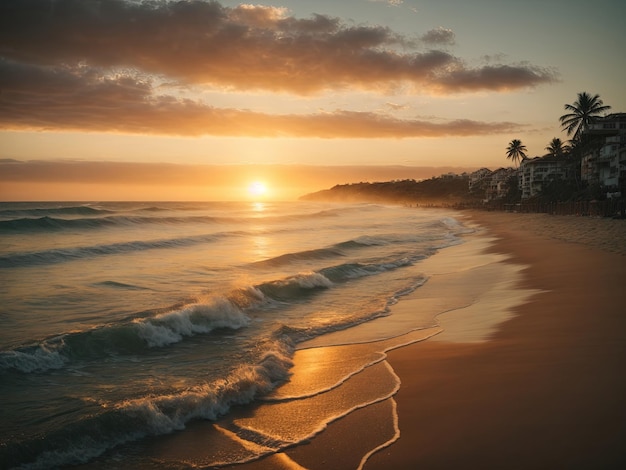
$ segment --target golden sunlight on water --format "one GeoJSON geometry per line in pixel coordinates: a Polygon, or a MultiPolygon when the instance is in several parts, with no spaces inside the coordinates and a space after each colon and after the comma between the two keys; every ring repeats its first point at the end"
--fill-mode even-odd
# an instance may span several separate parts
{"type": "MultiPolygon", "coordinates": [[[[260,221],[267,209],[267,205],[262,202],[252,202],[251,207],[254,214],[255,222],[251,227],[255,234],[251,238],[252,243],[251,252],[252,261],[255,262],[261,261],[271,257],[271,251],[272,241],[271,237],[265,235],[267,228],[263,223],[256,223],[257,219],[260,221]]],[[[250,194],[252,194],[252,185],[250,188],[250,194]]]]}
{"type": "Polygon", "coordinates": [[[258,213],[261,213],[265,211],[266,207],[265,203],[261,202],[254,202],[252,205],[253,212],[254,211],[258,213]]]}
{"type": "Polygon", "coordinates": [[[270,395],[271,399],[311,395],[330,389],[346,379],[351,375],[367,366],[383,359],[383,354],[370,344],[364,345],[343,346],[320,348],[313,348],[296,351],[294,359],[295,366],[292,370],[293,374],[289,381],[276,390],[270,395]]]}
{"type": "Polygon", "coordinates": [[[265,260],[271,257],[270,253],[271,239],[270,237],[263,235],[255,235],[252,239],[253,246],[252,249],[252,258],[254,262],[265,260]]]}

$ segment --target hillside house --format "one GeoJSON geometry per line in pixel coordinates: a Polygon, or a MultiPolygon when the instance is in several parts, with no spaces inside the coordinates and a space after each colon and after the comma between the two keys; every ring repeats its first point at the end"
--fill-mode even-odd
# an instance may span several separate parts
{"type": "Polygon", "coordinates": [[[488,201],[502,198],[506,196],[509,188],[508,187],[509,179],[516,174],[517,170],[512,168],[501,168],[491,173],[489,180],[489,184],[486,190],[486,200],[488,201]]]}
{"type": "Polygon", "coordinates": [[[476,188],[482,185],[484,179],[491,176],[492,171],[486,168],[482,168],[469,174],[469,191],[472,192],[476,190],[476,188]]]}
{"type": "Polygon", "coordinates": [[[610,191],[626,190],[626,113],[614,113],[598,119],[589,126],[585,133],[591,136],[598,137],[600,144],[583,157],[581,163],[581,179],[591,184],[595,183],[610,191]]]}
{"type": "Polygon", "coordinates": [[[545,156],[543,157],[537,157],[530,159],[525,159],[521,162],[518,176],[519,187],[522,199],[526,199],[540,194],[549,183],[556,180],[567,178],[567,168],[564,160],[551,156],[545,156]]]}

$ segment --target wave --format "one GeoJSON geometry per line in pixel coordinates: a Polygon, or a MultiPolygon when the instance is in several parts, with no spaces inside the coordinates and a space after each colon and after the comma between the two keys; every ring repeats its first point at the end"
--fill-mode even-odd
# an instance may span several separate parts
{"type": "MultiPolygon", "coordinates": [[[[276,303],[297,302],[302,300],[321,291],[333,288],[337,284],[367,276],[371,276],[411,265],[422,256],[413,258],[404,257],[397,260],[377,263],[344,263],[323,268],[316,271],[303,272],[280,279],[269,281],[243,289],[234,290],[228,297],[229,301],[241,308],[247,308],[251,306],[259,306],[265,303],[269,303],[275,308],[276,303]]],[[[402,292],[396,295],[404,295],[402,292]]]]}
{"type": "Polygon", "coordinates": [[[22,373],[39,373],[71,366],[81,362],[98,361],[104,358],[146,354],[150,349],[165,347],[182,341],[186,338],[201,334],[206,334],[222,329],[237,330],[248,326],[251,321],[245,310],[272,302],[274,298],[267,298],[261,290],[274,291],[277,300],[281,298],[280,291],[286,292],[294,290],[292,283],[299,284],[303,290],[308,282],[313,287],[315,280],[306,280],[307,276],[300,276],[299,281],[285,280],[272,282],[261,285],[261,289],[252,286],[233,290],[228,296],[217,296],[204,302],[193,303],[165,310],[158,314],[135,318],[86,330],[66,333],[45,339],[31,344],[0,352],[0,374],[13,372],[22,373]]]}
{"type": "MultiPolygon", "coordinates": [[[[205,216],[199,215],[182,217],[170,216],[112,215],[115,211],[90,209],[84,213],[74,212],[55,212],[49,213],[52,209],[39,209],[15,211],[14,210],[0,211],[0,218],[6,218],[6,220],[0,220],[0,232],[8,232],[31,233],[70,230],[91,230],[109,228],[148,225],[216,224],[239,224],[248,222],[247,218],[227,217],[205,216]],[[79,218],[71,218],[53,217],[53,215],[76,215],[78,214],[87,216],[79,218]],[[15,218],[18,214],[23,217],[15,218]]],[[[280,216],[264,218],[264,223],[277,222],[288,220],[299,220],[303,218],[314,218],[319,216],[326,217],[322,212],[317,214],[280,216]]],[[[137,209],[130,212],[160,212],[168,210],[158,207],[137,209]]]]}
{"type": "Polygon", "coordinates": [[[160,224],[165,225],[176,225],[188,223],[202,223],[207,224],[236,222],[238,219],[223,217],[197,216],[187,217],[157,217],[135,216],[116,216],[94,217],[67,219],[45,216],[38,218],[22,218],[0,221],[0,232],[30,232],[72,230],[81,230],[98,229],[110,227],[122,227],[134,225],[160,224]]]}
{"type": "Polygon", "coordinates": [[[144,287],[125,283],[116,281],[103,281],[94,284],[92,284],[96,286],[112,288],[116,289],[137,290],[151,290],[148,288],[144,287]]]}
{"type": "Polygon", "coordinates": [[[21,348],[13,350],[0,352],[0,371],[15,370],[25,373],[40,372],[49,370],[62,368],[70,359],[61,353],[60,348],[56,341],[51,341],[34,346],[21,348]]]}
{"type": "Polygon", "coordinates": [[[85,331],[73,332],[49,338],[36,344],[0,352],[0,372],[39,373],[54,369],[59,369],[77,361],[100,360],[105,357],[145,353],[150,348],[161,347],[182,341],[185,337],[210,333],[216,330],[225,329],[235,330],[248,326],[250,318],[236,305],[225,298],[217,298],[205,303],[190,304],[177,309],[145,318],[138,318],[117,324],[105,325],[85,331]]]}
{"type": "MultiPolygon", "coordinates": [[[[206,334],[219,329],[237,330],[247,326],[250,320],[246,312],[253,308],[260,312],[266,307],[287,306],[294,302],[299,302],[323,290],[330,289],[337,284],[361,277],[374,275],[410,265],[414,262],[406,257],[392,262],[366,264],[360,263],[347,263],[324,268],[318,271],[306,272],[250,286],[234,289],[225,296],[217,296],[203,303],[195,303],[168,309],[155,315],[132,319],[113,324],[105,325],[88,330],[68,333],[49,338],[34,344],[0,352],[0,372],[16,371],[20,373],[39,373],[64,367],[77,361],[90,361],[110,357],[145,353],[148,348],[163,347],[183,341],[185,337],[206,334]]],[[[348,319],[346,324],[340,323],[324,326],[325,330],[309,329],[305,335],[294,331],[292,339],[297,342],[338,328],[342,329],[356,324],[354,319],[348,319]]],[[[106,280],[106,284],[118,288],[133,288],[135,287],[106,280]]],[[[359,317],[358,323],[374,317],[359,317]]]]}
{"type": "MultiPolygon", "coordinates": [[[[0,210],[0,232],[36,233],[41,232],[72,230],[91,230],[112,227],[140,226],[150,224],[158,224],[175,225],[191,223],[209,224],[238,223],[245,223],[249,222],[249,217],[200,215],[184,216],[168,216],[150,215],[164,212],[192,210],[202,209],[184,206],[168,208],[157,206],[130,208],[123,207],[118,210],[98,208],[83,205],[77,206],[23,209],[12,209],[0,210]]],[[[368,206],[355,208],[334,208],[311,213],[302,213],[264,217],[262,222],[267,223],[283,222],[292,220],[297,221],[340,216],[348,211],[361,210],[368,210],[368,206]]]]}
{"type": "Polygon", "coordinates": [[[17,466],[21,468],[40,469],[73,465],[84,463],[119,445],[146,437],[166,434],[185,428],[186,423],[195,419],[215,420],[229,411],[232,406],[246,404],[268,393],[287,379],[292,365],[293,345],[286,337],[276,337],[259,346],[260,354],[252,362],[241,365],[224,378],[181,390],[175,389],[165,393],[134,398],[115,403],[101,403],[100,412],[88,416],[81,421],[32,440],[20,442],[7,442],[0,451],[3,463],[10,468],[17,466]]]}
{"type": "Polygon", "coordinates": [[[257,286],[258,290],[270,298],[277,301],[287,301],[300,300],[314,293],[315,291],[329,288],[333,286],[333,282],[322,274],[317,272],[310,272],[308,273],[302,273],[283,279],[264,283],[257,286]]]}
{"type": "Polygon", "coordinates": [[[396,292],[387,299],[385,304],[382,308],[374,309],[370,311],[363,311],[353,315],[340,317],[335,321],[331,323],[324,321],[318,324],[313,323],[305,327],[294,327],[283,325],[280,329],[280,334],[287,336],[296,344],[312,339],[325,334],[348,329],[381,317],[389,316],[390,307],[398,302],[398,299],[409,294],[426,283],[427,277],[419,277],[411,284],[396,292]]]}
{"type": "Polygon", "coordinates": [[[0,210],[0,217],[4,218],[13,217],[36,217],[56,215],[100,216],[104,214],[110,214],[114,212],[110,210],[96,208],[86,205],[81,205],[77,206],[54,207],[42,208],[38,208],[10,209],[0,210]]]}
{"type": "Polygon", "coordinates": [[[379,274],[384,272],[411,265],[414,263],[415,259],[405,257],[398,260],[381,263],[347,263],[321,269],[320,273],[332,282],[339,282],[379,274]]]}
{"type": "Polygon", "coordinates": [[[145,341],[149,347],[160,347],[181,341],[183,337],[209,333],[214,330],[226,328],[236,330],[248,325],[250,321],[249,317],[235,305],[226,299],[217,298],[210,304],[194,304],[177,311],[160,314],[151,318],[134,320],[133,323],[138,337],[145,341]]]}
{"type": "Polygon", "coordinates": [[[344,249],[350,249],[366,247],[377,246],[382,246],[386,245],[390,242],[381,237],[367,236],[361,236],[361,237],[336,244],[336,247],[344,249]]]}
{"type": "Polygon", "coordinates": [[[276,257],[252,263],[252,266],[269,267],[276,267],[290,264],[295,262],[321,260],[347,256],[345,251],[383,245],[389,243],[381,238],[367,236],[359,237],[359,238],[337,243],[329,247],[284,254],[276,257]]]}
{"type": "Polygon", "coordinates": [[[146,353],[148,349],[164,347],[183,341],[185,337],[207,334],[220,329],[237,330],[248,326],[251,320],[245,311],[252,308],[261,308],[265,305],[302,299],[316,290],[332,287],[333,283],[321,274],[312,272],[297,275],[252,286],[235,289],[225,296],[217,296],[203,303],[194,303],[171,309],[154,315],[101,326],[88,330],[68,333],[52,337],[34,344],[0,352],[0,372],[39,373],[68,366],[77,362],[99,360],[103,358],[146,353]]]}
{"type": "Polygon", "coordinates": [[[0,221],[0,232],[27,232],[48,231],[52,230],[99,228],[114,224],[109,218],[92,218],[70,219],[62,219],[45,216],[38,218],[23,218],[8,220],[4,220],[0,221]]]}
{"type": "Polygon", "coordinates": [[[276,267],[300,261],[317,260],[329,259],[330,258],[345,256],[341,251],[331,248],[323,248],[319,249],[309,250],[293,253],[289,253],[265,260],[252,263],[253,266],[270,267],[276,267]]]}
{"type": "MultiPolygon", "coordinates": [[[[136,211],[153,212],[161,212],[170,211],[171,209],[163,207],[157,206],[150,206],[148,207],[135,209],[136,211]]],[[[183,209],[177,208],[178,210],[182,210],[183,209]]]]}
{"type": "Polygon", "coordinates": [[[221,233],[201,235],[168,239],[145,241],[136,241],[71,248],[44,250],[46,251],[26,252],[0,256],[0,268],[9,268],[48,265],[101,256],[114,255],[156,249],[164,249],[185,247],[212,242],[222,237],[240,235],[242,232],[225,232],[221,233]]]}

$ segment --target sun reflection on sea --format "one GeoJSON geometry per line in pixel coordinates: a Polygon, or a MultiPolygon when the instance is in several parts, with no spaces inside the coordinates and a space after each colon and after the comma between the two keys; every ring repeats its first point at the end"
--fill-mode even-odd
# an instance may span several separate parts
{"type": "Polygon", "coordinates": [[[259,234],[252,237],[252,241],[253,245],[252,255],[255,261],[260,261],[268,259],[270,255],[271,238],[263,234],[259,234]]]}

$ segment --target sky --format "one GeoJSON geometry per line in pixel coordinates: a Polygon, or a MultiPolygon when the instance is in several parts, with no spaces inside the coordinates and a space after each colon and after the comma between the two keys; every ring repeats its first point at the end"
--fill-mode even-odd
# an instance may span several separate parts
{"type": "Polygon", "coordinates": [[[569,139],[558,124],[565,104],[575,102],[579,92],[597,93],[612,112],[626,112],[626,59],[621,48],[626,42],[626,3],[622,0],[346,0],[277,0],[259,3],[233,1],[7,0],[0,3],[0,200],[199,200],[290,199],[337,184],[410,178],[421,179],[445,173],[509,166],[504,150],[512,139],[521,139],[531,156],[543,155],[551,138],[569,139]]]}

